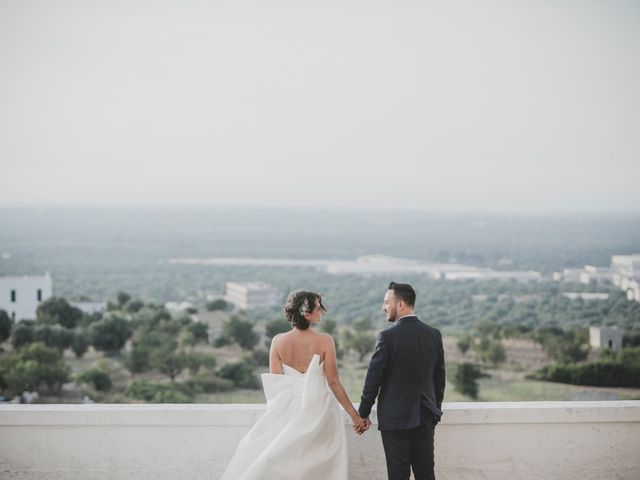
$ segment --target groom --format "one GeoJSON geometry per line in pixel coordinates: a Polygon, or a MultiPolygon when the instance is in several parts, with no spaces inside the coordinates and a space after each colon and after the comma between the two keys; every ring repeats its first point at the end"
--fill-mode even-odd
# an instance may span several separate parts
{"type": "Polygon", "coordinates": [[[388,479],[393,480],[408,480],[412,468],[416,480],[434,479],[434,430],[442,415],[441,407],[445,388],[445,370],[442,338],[439,331],[421,322],[414,314],[416,294],[411,285],[391,282],[385,295],[382,310],[386,313],[388,321],[395,323],[379,333],[375,350],[370,361],[359,409],[360,416],[366,420],[368,429],[371,408],[378,396],[377,416],[387,463],[388,479]]]}

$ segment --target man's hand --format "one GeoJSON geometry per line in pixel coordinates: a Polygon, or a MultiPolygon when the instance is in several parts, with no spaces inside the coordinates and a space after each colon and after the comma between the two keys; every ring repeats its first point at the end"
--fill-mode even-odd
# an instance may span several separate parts
{"type": "Polygon", "coordinates": [[[354,421],[354,431],[360,435],[369,429],[371,423],[367,416],[367,418],[362,418],[358,416],[354,421]]]}
{"type": "Polygon", "coordinates": [[[353,418],[353,427],[355,432],[360,435],[365,432],[369,428],[370,424],[368,418],[364,419],[362,418],[358,415],[353,418]]]}
{"type": "Polygon", "coordinates": [[[365,423],[365,426],[364,431],[366,431],[370,428],[371,424],[371,422],[368,417],[367,417],[363,419],[365,423]]]}

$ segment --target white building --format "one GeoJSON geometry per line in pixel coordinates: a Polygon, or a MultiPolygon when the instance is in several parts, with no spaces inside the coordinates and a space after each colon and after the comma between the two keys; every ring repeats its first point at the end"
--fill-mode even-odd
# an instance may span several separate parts
{"type": "Polygon", "coordinates": [[[615,327],[589,327],[590,346],[594,348],[605,349],[620,350],[622,347],[623,330],[615,327]]]}
{"type": "Polygon", "coordinates": [[[267,283],[261,282],[249,282],[245,283],[233,282],[227,282],[225,288],[225,294],[224,299],[242,309],[246,309],[258,307],[271,307],[281,305],[281,295],[277,288],[267,283]]]}
{"type": "Polygon", "coordinates": [[[585,265],[584,269],[580,273],[579,279],[580,283],[586,284],[597,283],[608,283],[612,281],[612,272],[610,268],[602,267],[598,267],[589,265],[585,265]]]}
{"type": "Polygon", "coordinates": [[[172,313],[180,313],[185,312],[193,307],[193,303],[185,301],[181,302],[171,302],[166,302],[164,306],[165,309],[172,313]]]}
{"type": "Polygon", "coordinates": [[[587,301],[602,300],[606,300],[610,297],[608,293],[602,293],[580,292],[567,292],[563,293],[563,297],[567,298],[571,300],[581,299],[587,301]]]}
{"type": "Polygon", "coordinates": [[[14,321],[19,321],[25,319],[36,319],[36,311],[39,304],[52,296],[52,278],[48,272],[42,276],[6,276],[0,277],[0,309],[5,310],[14,321]]]}
{"type": "Polygon", "coordinates": [[[635,301],[640,302],[640,254],[634,254],[632,255],[618,255],[612,256],[611,267],[613,284],[626,292],[627,298],[631,301],[635,301]]]}
{"type": "Polygon", "coordinates": [[[634,279],[624,279],[620,287],[626,292],[628,300],[633,301],[640,302],[640,282],[634,279]]]}
{"type": "Polygon", "coordinates": [[[487,281],[492,280],[526,282],[538,282],[542,281],[542,276],[540,272],[530,271],[504,271],[482,270],[476,271],[456,271],[458,272],[447,271],[443,273],[443,279],[454,281],[466,280],[487,281]]]}
{"type": "Polygon", "coordinates": [[[552,280],[560,282],[560,281],[567,282],[576,282],[580,281],[580,276],[584,269],[576,268],[566,268],[561,272],[554,272],[552,276],[552,280]]]}
{"type": "Polygon", "coordinates": [[[616,255],[612,256],[611,264],[611,268],[613,276],[613,283],[617,286],[621,286],[621,283],[624,278],[640,280],[640,254],[634,254],[632,255],[616,255]]]}

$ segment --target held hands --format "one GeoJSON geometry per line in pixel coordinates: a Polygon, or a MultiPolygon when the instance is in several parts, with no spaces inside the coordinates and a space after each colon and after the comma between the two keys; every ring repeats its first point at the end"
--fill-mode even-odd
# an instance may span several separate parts
{"type": "Polygon", "coordinates": [[[362,418],[357,414],[352,417],[353,423],[353,428],[355,432],[359,435],[363,433],[368,430],[371,424],[370,420],[368,418],[362,418]]]}

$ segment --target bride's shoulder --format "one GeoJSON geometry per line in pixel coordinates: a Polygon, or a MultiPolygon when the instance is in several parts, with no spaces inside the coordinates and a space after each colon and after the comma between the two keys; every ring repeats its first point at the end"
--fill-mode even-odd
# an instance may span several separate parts
{"type": "Polygon", "coordinates": [[[332,344],[335,342],[334,341],[333,337],[329,334],[328,333],[324,333],[316,332],[318,336],[319,341],[323,343],[325,345],[332,344]]]}

